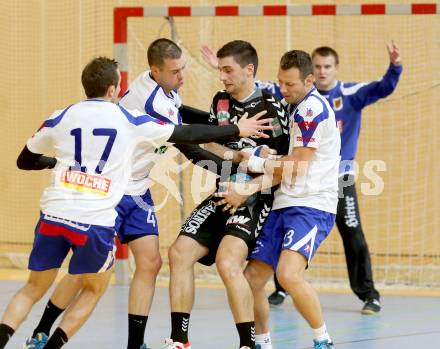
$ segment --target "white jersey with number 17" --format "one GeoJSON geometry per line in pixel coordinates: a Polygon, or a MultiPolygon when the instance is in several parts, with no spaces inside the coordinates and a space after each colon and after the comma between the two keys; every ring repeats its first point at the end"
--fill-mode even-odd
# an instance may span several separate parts
{"type": "Polygon", "coordinates": [[[57,164],[53,171],[51,184],[45,189],[41,199],[41,211],[46,214],[82,223],[105,226],[113,226],[117,215],[115,208],[124,194],[131,174],[131,153],[138,144],[143,143],[145,149],[149,144],[151,153],[158,146],[166,144],[174,129],[173,125],[159,124],[156,119],[138,112],[129,111],[118,105],[99,99],[89,99],[55,112],[26,143],[28,148],[32,153],[55,155],[57,164]]]}

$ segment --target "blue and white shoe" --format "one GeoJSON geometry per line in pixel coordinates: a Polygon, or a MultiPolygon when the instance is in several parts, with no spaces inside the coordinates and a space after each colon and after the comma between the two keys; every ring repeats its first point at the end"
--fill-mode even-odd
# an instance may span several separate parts
{"type": "Polygon", "coordinates": [[[334,347],[333,343],[328,341],[326,338],[325,340],[321,341],[313,340],[314,344],[313,349],[333,349],[334,347]]]}
{"type": "Polygon", "coordinates": [[[26,340],[25,344],[23,345],[23,349],[43,349],[45,345],[46,345],[48,340],[48,336],[44,333],[38,333],[34,338],[30,338],[26,340]]]}
{"type": "Polygon", "coordinates": [[[145,343],[139,348],[142,349],[151,349],[149,348],[148,348],[146,344],[145,343]]]}

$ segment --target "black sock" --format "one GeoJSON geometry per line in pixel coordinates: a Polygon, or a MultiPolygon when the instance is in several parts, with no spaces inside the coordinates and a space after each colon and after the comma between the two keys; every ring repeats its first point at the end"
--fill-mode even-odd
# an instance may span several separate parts
{"type": "Polygon", "coordinates": [[[253,322],[246,322],[242,323],[236,323],[236,325],[240,339],[240,347],[247,346],[252,349],[255,349],[255,323],[253,322]]]}
{"type": "Polygon", "coordinates": [[[44,347],[46,349],[59,349],[63,346],[68,342],[68,338],[66,334],[62,329],[58,327],[50,337],[47,343],[44,347]]]}
{"type": "Polygon", "coordinates": [[[144,342],[144,338],[145,330],[148,318],[148,316],[144,316],[138,315],[128,314],[128,344],[127,349],[138,349],[142,346],[144,342]]]}
{"type": "Polygon", "coordinates": [[[6,345],[9,340],[12,336],[14,334],[15,330],[11,328],[11,327],[7,325],[2,323],[1,325],[0,323],[0,348],[3,349],[6,345]]]}
{"type": "Polygon", "coordinates": [[[32,335],[34,339],[38,333],[44,333],[48,336],[49,336],[51,328],[56,320],[61,314],[64,310],[64,309],[59,308],[55,305],[49,300],[47,304],[41,319],[39,323],[35,329],[32,335]]]}
{"type": "Polygon", "coordinates": [[[170,338],[174,341],[180,342],[184,344],[188,342],[188,335],[189,321],[190,315],[189,313],[173,312],[171,314],[172,330],[170,338]]]}

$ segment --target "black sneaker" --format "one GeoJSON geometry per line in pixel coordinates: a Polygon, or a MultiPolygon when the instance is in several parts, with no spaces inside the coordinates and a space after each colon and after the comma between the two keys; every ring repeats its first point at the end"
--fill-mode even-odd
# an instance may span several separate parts
{"type": "Polygon", "coordinates": [[[366,315],[373,315],[379,313],[381,309],[381,305],[379,300],[377,299],[370,299],[366,300],[364,305],[361,311],[361,314],[366,315]]]}
{"type": "Polygon", "coordinates": [[[282,291],[276,290],[268,297],[269,304],[274,305],[279,305],[283,303],[287,295],[286,293],[282,291]]]}

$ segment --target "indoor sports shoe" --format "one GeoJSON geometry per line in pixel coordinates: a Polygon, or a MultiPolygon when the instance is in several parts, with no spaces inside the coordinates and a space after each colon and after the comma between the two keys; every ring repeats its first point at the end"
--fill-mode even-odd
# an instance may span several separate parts
{"type": "Polygon", "coordinates": [[[367,299],[361,311],[361,314],[366,315],[373,315],[379,313],[381,309],[381,305],[379,300],[377,299],[367,299]]]}
{"type": "Polygon", "coordinates": [[[38,333],[34,338],[30,338],[26,340],[25,344],[23,345],[23,349],[43,349],[46,344],[48,340],[48,336],[44,333],[38,333]]]}
{"type": "Polygon", "coordinates": [[[139,348],[142,349],[151,349],[149,348],[148,348],[146,344],[145,343],[139,348]]]}
{"type": "Polygon", "coordinates": [[[333,349],[334,347],[333,343],[328,341],[326,338],[325,340],[321,341],[313,340],[314,344],[313,349],[333,349]]]}
{"type": "Polygon", "coordinates": [[[274,305],[279,305],[283,303],[287,295],[285,292],[277,290],[275,290],[268,298],[269,304],[274,305]]]}
{"type": "Polygon", "coordinates": [[[163,349],[191,349],[191,346],[189,342],[185,344],[178,342],[173,342],[173,340],[171,339],[165,339],[165,347],[164,345],[163,349]]]}

